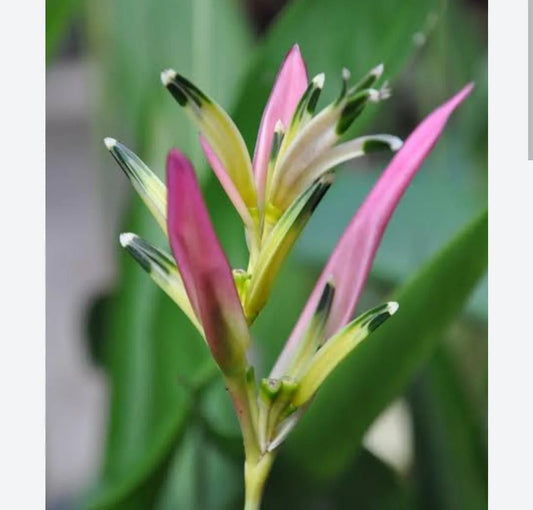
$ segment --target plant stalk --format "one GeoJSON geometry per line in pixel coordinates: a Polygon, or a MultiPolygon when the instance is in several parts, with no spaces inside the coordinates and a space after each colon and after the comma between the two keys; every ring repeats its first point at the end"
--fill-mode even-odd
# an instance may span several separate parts
{"type": "Polygon", "coordinates": [[[258,429],[259,416],[256,395],[255,381],[247,379],[246,372],[235,377],[227,377],[226,382],[237,413],[243,438],[245,455],[244,473],[245,489],[245,505],[244,510],[259,510],[266,480],[270,472],[275,455],[272,451],[264,453],[259,440],[258,429]]]}
{"type": "Polygon", "coordinates": [[[263,492],[266,480],[270,472],[274,458],[274,453],[270,452],[262,455],[257,463],[252,463],[247,459],[245,462],[245,503],[244,510],[259,510],[260,508],[263,492]]]}

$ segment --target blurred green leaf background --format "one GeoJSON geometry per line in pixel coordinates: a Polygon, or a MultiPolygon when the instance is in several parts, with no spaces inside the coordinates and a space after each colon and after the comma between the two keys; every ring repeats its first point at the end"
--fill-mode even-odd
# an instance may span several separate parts
{"type": "MultiPolygon", "coordinates": [[[[426,114],[469,81],[477,83],[473,94],[452,118],[444,135],[407,192],[389,226],[359,307],[365,310],[394,294],[401,312],[349,358],[329,380],[281,452],[265,494],[264,509],[479,509],[487,507],[487,347],[487,291],[485,275],[487,262],[487,3],[471,0],[377,0],[371,3],[348,0],[251,1],[221,0],[47,0],[47,64],[51,69],[61,58],[72,30],[96,69],[91,84],[96,165],[106,157],[100,139],[111,135],[124,142],[161,174],[168,149],[176,145],[191,157],[199,174],[216,230],[235,268],[244,264],[245,246],[239,220],[203,159],[194,128],[159,83],[159,71],[170,66],[189,77],[231,113],[252,152],[261,113],[283,56],[294,43],[299,43],[310,75],[326,72],[325,102],[337,94],[343,66],[356,77],[383,61],[394,94],[389,101],[370,108],[348,133],[388,132],[405,137],[426,114]],[[408,455],[399,461],[363,441],[376,418],[399,398],[406,405],[408,422],[396,426],[408,455]]],[[[87,341],[94,365],[105,372],[109,392],[102,466],[72,506],[95,509],[236,509],[242,502],[242,460],[236,419],[213,362],[199,336],[176,307],[117,246],[118,278],[114,290],[88,305],[87,341]]],[[[266,374],[280,350],[334,244],[390,156],[345,164],[285,265],[270,301],[254,327],[260,374],[266,374]]],[[[135,232],[161,246],[164,242],[156,225],[136,196],[130,196],[119,230],[135,232]]],[[[105,200],[114,200],[102,173],[100,190],[105,200]]]]}

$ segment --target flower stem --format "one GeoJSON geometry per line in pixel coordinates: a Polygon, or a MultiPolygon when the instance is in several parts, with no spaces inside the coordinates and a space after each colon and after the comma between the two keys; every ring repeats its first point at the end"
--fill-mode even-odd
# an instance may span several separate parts
{"type": "Polygon", "coordinates": [[[259,460],[257,463],[252,463],[247,459],[245,463],[245,503],[244,510],[259,510],[261,503],[262,495],[266,480],[270,472],[274,458],[274,453],[265,453],[259,460]]]}
{"type": "Polygon", "coordinates": [[[249,382],[244,374],[240,374],[233,378],[226,378],[226,384],[232,398],[235,409],[238,417],[243,438],[246,459],[252,458],[255,462],[260,456],[260,450],[257,433],[257,405],[254,398],[250,393],[249,382]]]}
{"type": "Polygon", "coordinates": [[[245,505],[244,510],[259,510],[266,480],[270,472],[275,455],[273,452],[263,452],[258,435],[258,421],[259,421],[255,382],[253,378],[253,373],[247,371],[231,377],[226,377],[226,383],[231,396],[238,416],[243,437],[245,458],[244,472],[245,484],[245,505]]]}

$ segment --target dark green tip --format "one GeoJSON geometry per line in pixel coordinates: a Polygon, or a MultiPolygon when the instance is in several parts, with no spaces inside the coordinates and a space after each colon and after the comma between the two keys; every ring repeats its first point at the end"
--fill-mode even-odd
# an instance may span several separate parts
{"type": "Polygon", "coordinates": [[[379,151],[392,149],[391,148],[390,144],[384,141],[375,139],[370,139],[365,141],[363,145],[363,151],[366,155],[366,153],[378,152],[379,151]]]}
{"type": "Polygon", "coordinates": [[[143,161],[134,153],[126,147],[118,142],[116,142],[114,146],[110,149],[110,153],[129,179],[136,182],[140,187],[145,188],[145,186],[138,171],[134,168],[132,166],[129,160],[133,161],[140,168],[146,167],[143,161]]]}
{"type": "Polygon", "coordinates": [[[332,180],[333,174],[328,173],[315,181],[312,185],[314,188],[304,210],[310,215],[314,212],[316,208],[319,204],[324,196],[331,186],[333,179],[332,180]]]}
{"type": "Polygon", "coordinates": [[[137,245],[133,244],[129,244],[125,246],[126,249],[140,265],[149,275],[151,273],[152,265],[150,260],[144,252],[137,245]]]}
{"type": "Polygon", "coordinates": [[[368,100],[369,94],[367,90],[356,94],[349,99],[343,109],[339,120],[337,124],[336,131],[338,135],[343,135],[353,122],[362,112],[368,100]]]}
{"type": "Polygon", "coordinates": [[[176,77],[176,81],[196,103],[199,107],[203,104],[211,102],[209,98],[197,87],[192,83],[182,76],[178,74],[176,77]]]}
{"type": "Polygon", "coordinates": [[[381,77],[384,67],[382,63],[371,70],[352,87],[352,92],[357,92],[369,88],[375,84],[377,80],[381,77]]]}
{"type": "Polygon", "coordinates": [[[354,86],[354,89],[358,90],[362,90],[371,87],[376,81],[376,76],[374,75],[369,74],[362,79],[354,86]]]}
{"type": "Polygon", "coordinates": [[[314,112],[320,96],[322,89],[318,88],[315,88],[312,92],[307,105],[307,112],[312,115],[314,112]]]}
{"type": "Polygon", "coordinates": [[[164,83],[166,87],[179,104],[184,108],[190,100],[195,103],[197,107],[201,107],[204,104],[211,102],[209,98],[197,87],[191,82],[184,77],[178,74],[172,75],[167,75],[164,83]]]}
{"type": "Polygon", "coordinates": [[[371,332],[375,331],[378,327],[382,324],[390,317],[391,317],[391,315],[388,311],[378,315],[371,320],[367,326],[368,330],[371,332]]]}
{"type": "Polygon", "coordinates": [[[123,242],[121,236],[121,242],[126,250],[136,259],[146,272],[151,273],[156,268],[166,275],[170,274],[171,268],[175,268],[176,266],[173,260],[168,255],[154,247],[140,237],[134,236],[126,242],[123,242]]]}
{"type": "Polygon", "coordinates": [[[305,113],[306,113],[312,116],[316,108],[322,89],[324,81],[324,77],[319,75],[312,80],[302,96],[295,110],[291,124],[298,123],[305,113]]]}
{"type": "Polygon", "coordinates": [[[167,88],[171,94],[182,107],[186,106],[188,101],[187,97],[179,87],[175,84],[171,82],[167,86],[167,88]]]}
{"type": "Polygon", "coordinates": [[[279,153],[280,148],[285,134],[283,131],[277,129],[274,131],[274,135],[271,149],[270,154],[270,162],[275,162],[279,153]]]}
{"type": "Polygon", "coordinates": [[[315,315],[319,316],[323,316],[328,317],[332,304],[335,292],[335,288],[332,281],[328,281],[325,286],[316,309],[315,315]]]}

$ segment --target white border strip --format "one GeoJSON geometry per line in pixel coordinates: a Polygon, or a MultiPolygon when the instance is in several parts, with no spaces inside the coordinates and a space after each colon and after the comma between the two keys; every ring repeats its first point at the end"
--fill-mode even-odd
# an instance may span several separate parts
{"type": "Polygon", "coordinates": [[[533,326],[530,305],[533,293],[533,162],[528,162],[528,68],[528,17],[526,0],[507,2],[491,0],[489,4],[489,303],[489,493],[490,509],[525,508],[531,505],[531,478],[533,455],[533,326]]]}
{"type": "Polygon", "coordinates": [[[0,61],[3,65],[0,95],[2,164],[1,169],[2,181],[0,207],[0,268],[2,268],[0,290],[0,364],[0,398],[2,414],[0,421],[0,447],[3,478],[0,493],[0,508],[20,508],[35,509],[44,508],[45,494],[45,253],[45,60],[44,56],[45,24],[45,1],[4,2],[0,6],[0,61]]]}

